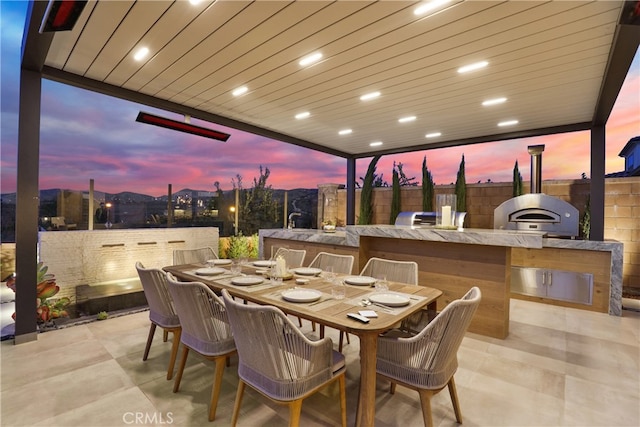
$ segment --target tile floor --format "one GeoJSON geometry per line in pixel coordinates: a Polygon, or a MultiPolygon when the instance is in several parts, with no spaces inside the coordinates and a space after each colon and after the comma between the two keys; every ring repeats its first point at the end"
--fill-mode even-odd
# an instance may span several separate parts
{"type": "MultiPolygon", "coordinates": [[[[624,310],[624,316],[619,317],[516,300],[511,301],[510,336],[504,341],[471,334],[466,335],[459,352],[459,368],[456,378],[465,426],[640,426],[640,312],[624,310]]],[[[10,341],[1,342],[1,426],[129,426],[134,425],[229,426],[237,382],[234,359],[226,371],[216,419],[212,424],[207,421],[207,409],[213,372],[213,365],[192,354],[179,393],[172,393],[172,383],[165,379],[170,343],[163,343],[158,330],[147,362],[141,360],[149,325],[147,311],[44,333],[36,341],[16,346],[10,341]]],[[[395,395],[388,394],[386,383],[378,381],[376,426],[420,426],[422,421],[417,393],[399,387],[395,395]]],[[[285,407],[272,404],[247,388],[239,421],[240,426],[281,426],[287,423],[288,413],[285,407]]],[[[301,426],[335,426],[340,421],[336,386],[304,401],[301,426]]],[[[348,424],[354,425],[359,372],[357,338],[352,337],[352,343],[343,348],[348,362],[347,383],[348,424]]],[[[447,391],[435,396],[432,404],[435,426],[457,426],[447,391]]],[[[337,331],[328,329],[327,333],[337,344],[337,331]]],[[[310,332],[309,322],[303,327],[310,332]]]]}

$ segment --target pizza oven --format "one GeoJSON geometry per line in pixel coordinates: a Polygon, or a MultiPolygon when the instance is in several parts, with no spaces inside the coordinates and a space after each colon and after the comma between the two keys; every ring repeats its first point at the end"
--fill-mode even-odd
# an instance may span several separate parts
{"type": "Polygon", "coordinates": [[[579,233],[579,212],[575,207],[561,199],[540,193],[542,181],[541,176],[542,154],[545,145],[537,145],[527,147],[531,157],[531,193],[515,197],[504,202],[494,210],[494,229],[526,231],[538,231],[545,232],[548,236],[576,238],[579,233]]]}

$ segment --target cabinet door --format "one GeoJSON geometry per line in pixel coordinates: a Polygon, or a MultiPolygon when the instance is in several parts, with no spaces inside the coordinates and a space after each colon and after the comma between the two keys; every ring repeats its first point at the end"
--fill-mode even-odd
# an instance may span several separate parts
{"type": "Polygon", "coordinates": [[[511,278],[511,291],[515,293],[526,295],[543,297],[546,296],[546,289],[544,285],[544,275],[546,270],[538,268],[534,268],[512,267],[511,278]]]}
{"type": "Polygon", "coordinates": [[[548,298],[591,305],[592,301],[593,276],[592,274],[555,270],[546,270],[544,276],[544,282],[548,298]]]}

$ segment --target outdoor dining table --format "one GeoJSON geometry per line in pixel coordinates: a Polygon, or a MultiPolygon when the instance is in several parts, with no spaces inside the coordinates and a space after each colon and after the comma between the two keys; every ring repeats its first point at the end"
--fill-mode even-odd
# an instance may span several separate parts
{"type": "MultiPolygon", "coordinates": [[[[370,286],[353,285],[345,284],[345,298],[336,300],[331,293],[331,284],[321,277],[305,277],[310,279],[305,285],[297,285],[295,279],[280,282],[264,277],[262,283],[255,279],[255,284],[238,286],[232,283],[234,276],[230,271],[215,275],[201,275],[195,272],[203,265],[190,264],[163,267],[163,269],[182,281],[198,281],[207,285],[215,291],[228,290],[231,295],[257,304],[276,306],[286,313],[358,336],[360,341],[360,385],[356,418],[356,426],[374,426],[375,410],[376,376],[376,354],[379,334],[387,331],[412,314],[422,309],[436,310],[436,301],[443,293],[438,289],[389,281],[389,291],[405,295],[410,301],[408,305],[399,307],[384,307],[373,305],[364,307],[360,304],[376,291],[370,286]],[[322,292],[320,299],[310,302],[292,302],[284,299],[282,293],[294,288],[313,289],[322,292]],[[376,311],[378,317],[372,318],[366,323],[347,317],[347,313],[357,313],[364,309],[376,311]]],[[[254,277],[259,269],[248,263],[243,266],[242,277],[254,277]]],[[[339,276],[337,280],[343,280],[345,275],[339,276]]]]}

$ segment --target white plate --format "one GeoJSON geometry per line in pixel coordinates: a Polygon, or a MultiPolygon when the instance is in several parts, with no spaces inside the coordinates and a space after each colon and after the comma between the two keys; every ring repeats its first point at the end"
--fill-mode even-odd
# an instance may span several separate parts
{"type": "Polygon", "coordinates": [[[292,302],[311,302],[319,300],[323,294],[320,291],[311,289],[291,289],[282,292],[282,297],[286,300],[292,302]]]}
{"type": "Polygon", "coordinates": [[[208,260],[207,263],[211,263],[214,265],[228,265],[232,263],[232,260],[228,259],[214,259],[212,260],[208,260]]]}
{"type": "Polygon", "coordinates": [[[376,280],[375,278],[367,276],[349,276],[344,279],[345,283],[353,285],[362,286],[370,286],[374,284],[375,284],[376,280]]]}
{"type": "Polygon", "coordinates": [[[297,284],[304,285],[308,284],[310,280],[305,278],[297,278],[296,281],[297,284]]]}
{"type": "Polygon", "coordinates": [[[290,271],[292,271],[296,274],[307,276],[314,276],[318,275],[322,273],[322,270],[318,268],[309,268],[302,267],[298,268],[295,268],[290,271]]]}
{"type": "Polygon", "coordinates": [[[264,281],[262,278],[254,276],[245,276],[241,277],[237,277],[232,279],[231,282],[232,284],[240,286],[246,286],[257,285],[263,283],[264,281]]]}
{"type": "Polygon", "coordinates": [[[212,267],[210,268],[201,268],[196,270],[194,274],[206,276],[218,275],[226,272],[228,271],[222,268],[212,267]]]}
{"type": "Polygon", "coordinates": [[[382,304],[386,306],[396,307],[408,305],[411,300],[407,297],[399,294],[393,293],[375,293],[369,296],[369,300],[372,302],[382,304]]]}
{"type": "Polygon", "coordinates": [[[260,260],[252,262],[254,263],[252,264],[257,267],[270,267],[274,265],[275,265],[275,261],[269,260],[260,260]]]}

